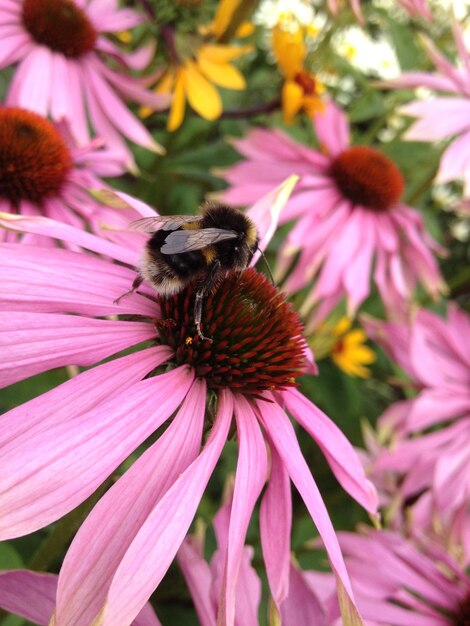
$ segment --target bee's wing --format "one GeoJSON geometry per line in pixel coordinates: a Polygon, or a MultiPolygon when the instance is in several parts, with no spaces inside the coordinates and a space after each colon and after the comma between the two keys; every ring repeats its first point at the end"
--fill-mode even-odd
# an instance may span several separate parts
{"type": "Polygon", "coordinates": [[[200,249],[225,240],[235,239],[239,236],[236,231],[214,228],[206,228],[198,230],[177,230],[172,232],[166,237],[165,242],[160,251],[164,254],[178,254],[200,249]]]}
{"type": "Polygon", "coordinates": [[[165,231],[174,231],[181,227],[183,224],[191,222],[196,222],[201,220],[201,216],[175,215],[171,216],[155,216],[143,218],[134,221],[129,224],[129,228],[132,230],[141,232],[152,233],[161,229],[165,231]]]}

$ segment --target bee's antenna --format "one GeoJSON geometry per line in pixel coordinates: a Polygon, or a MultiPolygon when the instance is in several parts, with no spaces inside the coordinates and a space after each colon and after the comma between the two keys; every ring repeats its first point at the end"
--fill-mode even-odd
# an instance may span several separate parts
{"type": "Polygon", "coordinates": [[[257,249],[260,253],[263,259],[265,264],[268,271],[269,276],[273,285],[275,286],[275,281],[270,267],[265,255],[264,254],[262,250],[258,247],[257,249]]]}

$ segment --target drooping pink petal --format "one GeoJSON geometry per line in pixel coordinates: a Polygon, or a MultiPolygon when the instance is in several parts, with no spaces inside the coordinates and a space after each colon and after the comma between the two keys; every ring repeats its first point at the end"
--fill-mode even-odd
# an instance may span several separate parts
{"type": "Polygon", "coordinates": [[[347,439],[338,427],[318,408],[297,390],[293,389],[282,392],[282,396],[289,411],[294,417],[307,431],[317,443],[325,455],[330,466],[338,480],[345,490],[367,510],[372,514],[376,514],[378,502],[376,490],[372,484],[366,477],[363,466],[357,454],[347,439]]]}
{"type": "Polygon", "coordinates": [[[177,552],[191,523],[203,493],[224,445],[229,429],[233,411],[233,403],[229,392],[222,391],[219,396],[218,414],[209,439],[200,455],[181,475],[160,500],[139,531],[117,570],[109,590],[107,601],[102,610],[103,626],[128,626],[163,577],[177,552]]]}
{"type": "Polygon", "coordinates": [[[275,447],[270,446],[270,459],[271,463],[269,481],[260,508],[260,527],[261,541],[265,566],[272,597],[278,609],[289,591],[290,549],[290,539],[292,520],[292,503],[289,476],[275,447]]]}
{"type": "Polygon", "coordinates": [[[218,621],[223,626],[233,626],[235,622],[235,604],[238,575],[242,558],[245,537],[251,515],[255,504],[265,482],[267,470],[267,459],[266,446],[257,421],[249,404],[243,396],[237,395],[235,399],[235,413],[237,424],[239,451],[234,492],[231,510],[227,549],[221,594],[218,621]]]}
{"type": "Polygon", "coordinates": [[[283,624],[297,626],[327,626],[325,610],[319,599],[304,579],[303,574],[298,568],[290,565],[290,579],[289,594],[282,604],[280,612],[283,624]]]}
{"type": "Polygon", "coordinates": [[[139,531],[162,497],[198,455],[200,448],[205,411],[206,389],[203,381],[197,380],[193,385],[172,423],[162,436],[137,460],[100,500],[81,527],[73,541],[63,563],[59,581],[57,612],[59,623],[90,623],[103,605],[117,569],[139,531]],[[103,529],[99,534],[96,529],[103,529]]]}
{"type": "Polygon", "coordinates": [[[187,585],[191,594],[201,626],[216,626],[216,609],[212,601],[210,592],[212,580],[211,568],[191,538],[187,538],[183,542],[178,552],[178,562],[183,573],[187,585]]]}
{"type": "Polygon", "coordinates": [[[331,565],[337,579],[338,589],[338,596],[344,619],[348,618],[353,623],[361,624],[357,610],[349,578],[337,538],[327,511],[317,486],[303,457],[292,426],[283,410],[275,403],[257,401],[258,415],[272,442],[279,454],[292,480],[302,497],[323,541],[330,560],[331,565]]]}
{"type": "MultiPolygon", "coordinates": [[[[56,623],[53,614],[55,602],[58,576],[54,574],[37,572],[26,570],[0,571],[0,608],[20,616],[40,626],[45,626],[56,623]]],[[[150,604],[146,604],[133,623],[133,626],[161,626],[160,622],[156,616],[150,604]]]]}
{"type": "Polygon", "coordinates": [[[47,626],[54,610],[57,584],[57,575],[42,573],[25,570],[11,570],[9,571],[0,571],[0,608],[20,616],[36,624],[47,626]]]}
{"type": "Polygon", "coordinates": [[[2,453],[0,476],[0,538],[7,539],[29,533],[53,521],[71,510],[89,496],[124,459],[173,413],[185,396],[192,382],[193,373],[185,367],[139,382],[89,411],[68,422],[57,425],[48,430],[37,430],[30,436],[19,437],[2,453]]]}

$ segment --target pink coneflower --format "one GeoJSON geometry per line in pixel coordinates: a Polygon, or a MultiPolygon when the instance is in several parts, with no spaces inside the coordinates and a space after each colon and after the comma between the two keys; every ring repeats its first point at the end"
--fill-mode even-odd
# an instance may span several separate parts
{"type": "MultiPolygon", "coordinates": [[[[42,215],[74,225],[89,224],[97,231],[102,224],[124,227],[130,219],[138,217],[141,212],[125,210],[116,211],[97,202],[89,193],[89,189],[99,189],[105,186],[100,176],[117,176],[125,171],[124,162],[114,154],[100,147],[100,142],[95,140],[86,147],[77,148],[69,134],[65,123],[55,125],[36,113],[15,107],[2,107],[0,111],[0,212],[24,215],[42,215]]],[[[17,235],[1,231],[0,238],[16,239],[17,235]]],[[[39,243],[39,239],[33,236],[26,236],[26,241],[39,243]]],[[[46,244],[50,239],[40,237],[41,243],[46,244]]]]}
{"type": "MultiPolygon", "coordinates": [[[[0,575],[0,608],[20,616],[35,624],[46,626],[54,623],[53,617],[57,588],[58,579],[57,575],[26,570],[1,570],[0,575]]],[[[160,622],[156,616],[150,604],[146,604],[140,613],[132,623],[133,626],[161,626],[160,622]]]]}
{"type": "Polygon", "coordinates": [[[140,121],[129,111],[121,100],[121,96],[157,109],[164,108],[168,103],[167,98],[147,91],[141,82],[129,75],[130,70],[141,69],[150,61],[152,50],[149,46],[132,54],[124,52],[104,35],[132,28],[144,19],[131,9],[118,9],[116,1],[87,0],[0,0],[0,28],[2,43],[0,58],[0,68],[18,64],[7,95],[7,104],[28,108],[59,122],[63,117],[69,121],[73,134],[81,145],[89,143],[89,121],[96,135],[106,138],[107,147],[117,150],[124,156],[129,167],[133,167],[132,155],[122,136],[151,150],[161,152],[161,147],[156,143],[140,121]],[[110,67],[104,61],[113,61],[115,68],[110,67]]]}
{"type": "Polygon", "coordinates": [[[394,163],[375,148],[349,145],[349,125],[344,113],[330,102],[323,111],[314,116],[314,125],[322,151],[314,150],[297,143],[279,131],[255,129],[244,139],[235,141],[234,146],[248,159],[231,167],[223,175],[232,186],[221,195],[226,202],[239,205],[253,201],[290,173],[300,174],[300,182],[281,216],[281,221],[297,220],[280,251],[278,274],[279,279],[291,268],[294,258],[299,255],[283,287],[290,293],[310,286],[312,279],[317,279],[304,304],[305,314],[313,305],[317,306],[314,323],[323,317],[346,295],[350,317],[370,293],[370,280],[372,275],[385,304],[396,311],[411,297],[417,282],[421,282],[430,294],[437,297],[442,283],[437,263],[432,253],[440,249],[426,232],[420,214],[399,200],[405,185],[402,175],[394,163]]]}
{"type": "Polygon", "coordinates": [[[413,141],[435,141],[451,140],[440,161],[436,183],[445,183],[455,180],[464,180],[464,196],[470,196],[470,169],[468,165],[470,153],[470,55],[464,40],[462,31],[458,23],[453,23],[453,30],[456,47],[462,67],[453,66],[450,61],[441,54],[429,39],[423,37],[423,42],[427,53],[437,69],[438,73],[418,72],[406,72],[399,78],[386,82],[383,86],[392,88],[401,87],[405,88],[422,87],[445,92],[446,95],[417,100],[400,108],[404,114],[418,118],[405,133],[404,138],[413,141]]]}
{"type": "MultiPolygon", "coordinates": [[[[103,626],[131,623],[166,572],[188,530],[206,486],[220,456],[235,415],[239,454],[227,547],[224,556],[224,583],[219,614],[220,624],[234,625],[236,583],[247,525],[268,475],[267,445],[271,453],[270,481],[261,506],[261,531],[272,595],[279,601],[286,589],[291,507],[290,480],[296,485],[325,543],[346,606],[353,602],[348,578],[328,514],[299,446],[286,410],[308,431],[321,447],[341,485],[370,512],[376,511],[376,496],[352,447],[334,424],[296,389],[296,379],[304,370],[305,345],[298,317],[274,286],[252,268],[240,275],[231,275],[205,300],[203,326],[214,342],[199,339],[193,322],[193,287],[172,297],[156,299],[150,290],[131,294],[115,303],[132,282],[140,248],[131,237],[126,247],[47,219],[6,216],[0,222],[10,228],[52,236],[106,257],[53,248],[46,258],[37,248],[4,243],[0,250],[2,272],[0,325],[3,337],[2,384],[7,385],[40,372],[65,365],[92,366],[64,384],[3,415],[0,431],[1,459],[0,480],[0,537],[5,539],[29,533],[57,519],[80,503],[161,425],[174,416],[166,431],[105,494],[78,532],[65,559],[58,584],[57,624],[90,623],[100,613],[103,626]],[[201,449],[203,432],[211,427],[210,436],[201,449]],[[130,348],[134,351],[122,357],[119,353],[130,348]]],[[[285,191],[285,185],[255,205],[250,215],[267,213],[285,191]]],[[[269,228],[268,220],[260,229],[261,240],[269,228]]]]}
{"type": "Polygon", "coordinates": [[[388,531],[372,531],[363,536],[352,533],[340,533],[340,542],[346,558],[358,604],[367,626],[466,626],[470,619],[470,579],[464,568],[440,546],[428,540],[413,542],[396,533],[388,531]]]}
{"type": "Polygon", "coordinates": [[[382,476],[389,473],[400,477],[400,494],[403,501],[413,500],[424,493],[424,499],[414,506],[414,516],[419,516],[421,524],[429,525],[432,513],[447,518],[467,502],[470,489],[470,478],[468,470],[470,462],[470,358],[468,350],[470,343],[470,320],[467,314],[451,304],[448,309],[447,320],[425,310],[418,311],[410,326],[367,319],[365,325],[369,335],[378,341],[411,378],[411,385],[420,391],[415,397],[393,404],[379,420],[379,440],[389,442],[390,447],[375,451],[375,460],[371,467],[372,475],[382,476]]]}

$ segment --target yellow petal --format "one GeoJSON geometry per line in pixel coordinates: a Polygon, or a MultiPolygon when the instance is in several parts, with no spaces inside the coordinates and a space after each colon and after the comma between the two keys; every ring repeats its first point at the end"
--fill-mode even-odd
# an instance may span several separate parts
{"type": "Polygon", "coordinates": [[[216,12],[211,29],[216,38],[220,37],[225,32],[236,9],[240,3],[240,0],[220,0],[216,12]]]}
{"type": "Polygon", "coordinates": [[[251,36],[255,30],[255,25],[248,21],[245,21],[238,27],[235,33],[235,37],[238,38],[245,38],[251,36]]]}
{"type": "Polygon", "coordinates": [[[171,93],[173,90],[177,74],[174,68],[171,68],[165,72],[158,83],[154,89],[155,93],[171,93]]]}
{"type": "Polygon", "coordinates": [[[315,96],[304,96],[303,107],[306,112],[312,117],[315,113],[321,112],[325,110],[325,104],[319,97],[315,96]]]}
{"type": "Polygon", "coordinates": [[[203,118],[209,120],[217,119],[222,114],[222,103],[221,98],[218,92],[215,88],[202,74],[195,63],[191,61],[187,61],[185,67],[185,92],[190,105],[203,118]]]}
{"type": "Polygon", "coordinates": [[[229,62],[253,50],[253,46],[249,45],[241,46],[234,46],[219,44],[205,44],[198,49],[198,57],[202,57],[215,63],[222,64],[229,62]]]}
{"type": "Polygon", "coordinates": [[[198,66],[205,76],[212,82],[222,87],[235,90],[242,90],[246,88],[246,82],[241,72],[234,67],[228,64],[223,64],[215,63],[202,55],[198,55],[198,66]]]}
{"type": "Polygon", "coordinates": [[[346,316],[343,316],[337,323],[334,327],[333,330],[333,335],[336,336],[340,336],[344,334],[350,329],[352,325],[352,321],[346,316]]]}
{"type": "Polygon", "coordinates": [[[279,25],[272,30],[272,37],[273,51],[276,58],[276,61],[284,75],[288,78],[292,78],[296,73],[302,69],[306,55],[307,50],[303,40],[303,29],[298,29],[293,33],[282,29],[279,25]]]}
{"type": "Polygon", "coordinates": [[[175,80],[173,96],[167,124],[167,130],[171,132],[177,129],[183,121],[185,109],[185,93],[184,89],[185,79],[184,71],[180,71],[177,75],[175,80]]]}
{"type": "Polygon", "coordinates": [[[351,361],[343,355],[338,355],[332,354],[331,357],[337,366],[345,373],[350,376],[354,376],[364,378],[370,377],[371,373],[369,369],[357,363],[351,361]]]}
{"type": "Polygon", "coordinates": [[[303,89],[293,81],[286,81],[283,86],[281,96],[283,115],[284,121],[286,124],[290,124],[295,116],[300,110],[303,104],[303,89]]]}

